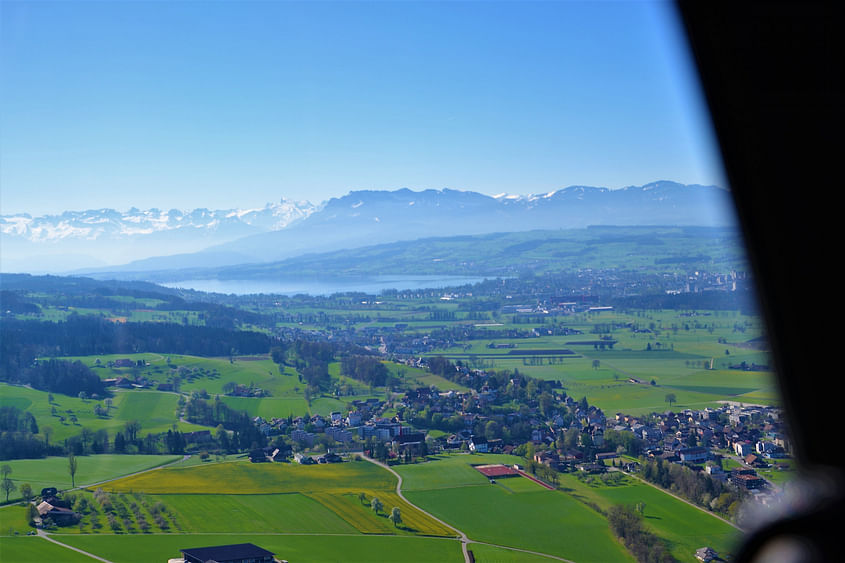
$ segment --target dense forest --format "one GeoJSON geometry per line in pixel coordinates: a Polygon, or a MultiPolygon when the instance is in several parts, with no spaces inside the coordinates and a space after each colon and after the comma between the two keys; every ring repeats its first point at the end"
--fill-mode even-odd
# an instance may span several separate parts
{"type": "Polygon", "coordinates": [[[0,328],[3,356],[9,353],[18,355],[23,359],[41,356],[66,356],[133,353],[138,351],[206,356],[227,356],[231,354],[263,354],[268,352],[273,340],[265,334],[251,331],[239,331],[203,326],[186,326],[170,323],[115,323],[96,316],[71,315],[65,322],[46,322],[5,318],[0,328]]]}

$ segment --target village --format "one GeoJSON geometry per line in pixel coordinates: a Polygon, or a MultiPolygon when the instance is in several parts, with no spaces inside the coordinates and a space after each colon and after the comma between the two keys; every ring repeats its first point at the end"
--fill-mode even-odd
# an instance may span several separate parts
{"type": "MultiPolygon", "coordinates": [[[[777,407],[724,402],[722,406],[651,413],[647,415],[609,414],[583,400],[577,401],[562,391],[551,393],[550,402],[542,404],[538,395],[511,411],[502,408],[505,402],[493,386],[482,383],[470,392],[440,391],[435,387],[419,387],[394,396],[387,401],[374,398],[350,401],[348,412],[335,411],[326,416],[271,418],[254,417],[253,422],[271,445],[250,454],[252,462],[293,460],[298,463],[334,463],[344,460],[337,452],[346,454],[362,451],[390,464],[423,462],[427,455],[451,452],[512,454],[524,456],[527,471],[554,483],[554,472],[599,474],[616,469],[631,473],[641,472],[643,461],[658,461],[678,465],[734,488],[765,506],[778,502],[782,489],[757,471],[791,471],[790,447],[781,408],[777,407]]],[[[489,375],[484,371],[455,365],[455,369],[482,381],[489,375]]]]}

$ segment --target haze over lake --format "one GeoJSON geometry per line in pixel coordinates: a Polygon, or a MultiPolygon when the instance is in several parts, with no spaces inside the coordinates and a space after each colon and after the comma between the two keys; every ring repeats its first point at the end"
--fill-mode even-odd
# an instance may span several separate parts
{"type": "Polygon", "coordinates": [[[298,294],[319,295],[328,295],[345,292],[361,292],[375,295],[387,289],[409,290],[450,287],[476,283],[484,281],[484,277],[429,275],[380,275],[382,276],[319,278],[301,277],[280,278],[272,280],[229,280],[207,279],[185,280],[160,284],[172,288],[180,288],[208,292],[239,295],[262,294],[294,295],[298,294]]]}

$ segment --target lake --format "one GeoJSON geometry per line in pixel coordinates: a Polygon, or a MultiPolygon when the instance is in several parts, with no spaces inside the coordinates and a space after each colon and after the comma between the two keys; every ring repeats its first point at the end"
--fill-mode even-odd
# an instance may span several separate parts
{"type": "Polygon", "coordinates": [[[361,292],[369,294],[377,294],[386,289],[407,290],[414,290],[430,288],[440,288],[478,283],[488,278],[481,277],[451,276],[442,275],[384,275],[380,276],[347,278],[282,278],[271,280],[234,280],[204,279],[169,282],[159,284],[171,288],[191,289],[206,292],[241,295],[256,294],[268,294],[291,295],[301,294],[316,295],[327,295],[346,292],[361,292]]]}

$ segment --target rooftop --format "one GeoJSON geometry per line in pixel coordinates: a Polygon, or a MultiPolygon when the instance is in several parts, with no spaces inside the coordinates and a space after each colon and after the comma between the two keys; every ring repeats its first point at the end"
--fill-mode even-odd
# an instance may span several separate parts
{"type": "Polygon", "coordinates": [[[186,560],[195,561],[223,563],[232,562],[239,562],[244,560],[267,561],[274,561],[274,554],[269,551],[250,543],[243,543],[241,544],[236,544],[217,546],[180,549],[186,560]]]}

